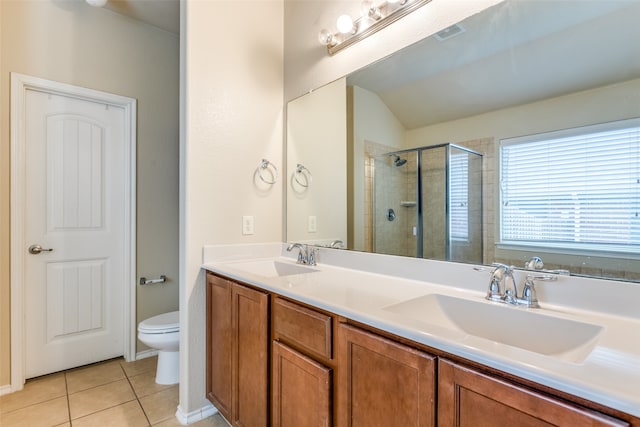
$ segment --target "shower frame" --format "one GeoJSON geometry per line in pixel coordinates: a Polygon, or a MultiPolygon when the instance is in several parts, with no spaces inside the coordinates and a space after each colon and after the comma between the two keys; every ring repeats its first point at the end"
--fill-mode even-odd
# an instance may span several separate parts
{"type": "MultiPolygon", "coordinates": [[[[445,148],[445,175],[447,179],[445,179],[445,214],[448,222],[450,218],[450,179],[448,179],[450,173],[450,169],[451,147],[474,155],[479,156],[482,163],[484,155],[481,153],[463,146],[452,143],[444,143],[433,145],[388,152],[374,157],[379,158],[386,156],[400,156],[415,152],[417,157],[416,173],[417,177],[416,184],[416,237],[417,241],[416,254],[417,258],[424,258],[424,237],[423,206],[422,159],[423,151],[445,148]]],[[[445,233],[445,246],[446,260],[450,260],[452,256],[451,251],[451,227],[447,225],[445,233]]],[[[372,201],[374,208],[376,205],[376,192],[372,191],[372,201]]],[[[480,253],[482,254],[484,250],[484,245],[481,238],[480,247],[480,253]]],[[[375,189],[376,174],[374,172],[372,184],[375,189]]],[[[480,200],[480,211],[483,212],[483,197],[480,200]]],[[[480,188],[483,189],[482,174],[480,176],[480,188]]],[[[375,227],[373,227],[374,238],[373,239],[375,253],[375,227]]],[[[376,209],[373,209],[374,217],[372,220],[375,224],[376,209]]]]}

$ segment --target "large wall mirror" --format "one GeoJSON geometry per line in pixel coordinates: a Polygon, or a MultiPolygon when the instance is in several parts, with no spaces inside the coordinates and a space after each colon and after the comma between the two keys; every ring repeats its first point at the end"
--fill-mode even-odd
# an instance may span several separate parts
{"type": "Polygon", "coordinates": [[[480,264],[500,262],[521,266],[533,256],[541,256],[547,269],[568,269],[572,274],[640,281],[640,24],[640,2],[609,0],[507,0],[375,63],[289,102],[287,109],[287,241],[305,242],[345,249],[480,264]]]}

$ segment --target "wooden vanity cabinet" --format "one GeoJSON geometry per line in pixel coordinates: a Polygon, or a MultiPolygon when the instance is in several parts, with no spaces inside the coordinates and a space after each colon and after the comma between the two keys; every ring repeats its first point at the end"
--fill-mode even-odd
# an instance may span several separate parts
{"type": "Polygon", "coordinates": [[[233,426],[315,427],[404,426],[472,427],[603,426],[640,426],[640,419],[580,400],[573,400],[571,396],[523,380],[521,385],[516,377],[501,377],[499,372],[477,365],[472,368],[454,356],[435,350],[437,357],[428,353],[429,349],[402,339],[395,341],[393,335],[360,325],[327,312],[246,286],[207,272],[207,397],[233,426]]]}
{"type": "Polygon", "coordinates": [[[273,341],[272,348],[271,409],[272,427],[328,427],[333,425],[332,407],[333,343],[333,317],[281,298],[274,297],[272,308],[273,341]]]}
{"type": "Polygon", "coordinates": [[[265,293],[217,276],[207,272],[206,289],[207,307],[207,397],[233,426],[262,427],[268,425],[268,389],[269,295],[265,293]]]}
{"type": "Polygon", "coordinates": [[[439,359],[438,376],[438,427],[486,427],[512,426],[525,427],[572,426],[629,426],[626,422],[543,395],[444,359],[439,359]]]}
{"type": "Polygon", "coordinates": [[[417,426],[421,427],[435,426],[436,418],[436,358],[424,352],[363,330],[342,323],[338,329],[338,350],[337,419],[339,427],[354,426],[417,426]]]}

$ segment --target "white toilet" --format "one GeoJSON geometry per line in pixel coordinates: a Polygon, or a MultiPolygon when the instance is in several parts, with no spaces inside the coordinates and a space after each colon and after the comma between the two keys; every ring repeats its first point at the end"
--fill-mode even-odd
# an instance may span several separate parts
{"type": "Polygon", "coordinates": [[[151,317],[139,323],[138,328],[138,339],[143,343],[151,348],[158,350],[158,356],[156,376],[156,383],[161,384],[175,384],[179,382],[179,311],[175,311],[151,317]]]}

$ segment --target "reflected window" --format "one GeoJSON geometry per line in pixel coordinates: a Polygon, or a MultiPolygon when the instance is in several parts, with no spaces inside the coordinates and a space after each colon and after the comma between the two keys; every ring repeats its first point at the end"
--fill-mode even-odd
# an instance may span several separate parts
{"type": "Polygon", "coordinates": [[[500,230],[502,243],[527,246],[538,246],[619,251],[640,253],[640,119],[628,120],[503,140],[500,144],[500,191],[501,203],[500,230]]]}
{"type": "Polygon", "coordinates": [[[468,154],[464,153],[452,153],[450,157],[449,170],[449,182],[450,188],[449,193],[450,213],[449,211],[451,239],[469,241],[469,161],[468,154]]]}

